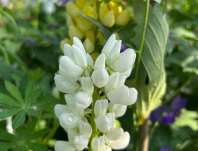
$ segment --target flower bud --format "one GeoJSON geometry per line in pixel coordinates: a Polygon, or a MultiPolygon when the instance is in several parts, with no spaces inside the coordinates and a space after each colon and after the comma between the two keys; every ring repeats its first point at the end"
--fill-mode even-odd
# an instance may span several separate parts
{"type": "Polygon", "coordinates": [[[121,86],[113,90],[108,93],[107,94],[108,99],[110,100],[112,104],[130,105],[134,104],[136,102],[137,98],[137,90],[133,88],[128,88],[128,87],[124,85],[122,86],[121,86]]]}
{"type": "Polygon", "coordinates": [[[94,70],[93,74],[92,72],[92,77],[93,83],[94,83],[96,87],[101,88],[105,86],[107,84],[109,77],[108,73],[105,68],[98,70],[94,70]]]}
{"type": "Polygon", "coordinates": [[[130,18],[130,15],[127,9],[124,10],[119,13],[118,14],[116,17],[116,24],[120,26],[124,26],[125,25],[129,22],[130,18]]]}
{"type": "Polygon", "coordinates": [[[116,118],[121,117],[126,113],[127,107],[126,105],[115,104],[111,104],[110,109],[110,111],[114,113],[116,118]]]}
{"type": "Polygon", "coordinates": [[[128,132],[124,132],[119,138],[119,139],[111,141],[109,142],[111,143],[109,143],[112,149],[117,150],[121,150],[127,147],[129,143],[130,139],[130,136],[128,132]]]}
{"type": "Polygon", "coordinates": [[[115,23],[115,18],[114,14],[112,10],[109,10],[109,9],[106,3],[102,3],[100,6],[99,11],[99,17],[101,21],[104,25],[108,27],[112,27],[115,23]]]}
{"type": "Polygon", "coordinates": [[[64,76],[64,78],[68,79],[70,81],[75,81],[79,78],[83,71],[82,68],[77,65],[67,56],[62,56],[59,61],[59,73],[64,76]],[[71,72],[68,72],[69,71],[71,72]]]}

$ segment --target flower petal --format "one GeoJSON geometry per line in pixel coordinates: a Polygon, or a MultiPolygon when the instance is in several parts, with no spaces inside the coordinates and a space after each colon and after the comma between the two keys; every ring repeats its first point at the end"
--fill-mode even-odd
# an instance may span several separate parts
{"type": "Polygon", "coordinates": [[[81,150],[79,151],[86,149],[88,145],[89,139],[88,137],[83,135],[78,135],[80,136],[75,136],[74,138],[74,142],[73,142],[77,150],[81,150]]]}
{"type": "Polygon", "coordinates": [[[113,128],[109,131],[108,131],[106,135],[109,140],[117,140],[118,139],[123,135],[124,131],[122,128],[113,128]]]}
{"type": "Polygon", "coordinates": [[[83,52],[83,50],[82,50],[76,46],[74,45],[72,45],[73,51],[72,50],[73,59],[77,65],[78,65],[84,69],[85,67],[86,69],[87,63],[87,57],[83,52]]]}
{"type": "Polygon", "coordinates": [[[109,78],[109,75],[105,68],[101,68],[101,69],[94,70],[94,72],[93,72],[91,77],[95,86],[99,88],[100,88],[104,87],[107,83],[109,78]]]}
{"type": "Polygon", "coordinates": [[[67,94],[66,93],[65,98],[68,104],[72,105],[80,109],[80,108],[85,109],[91,104],[92,100],[92,98],[88,92],[82,91],[80,91],[74,94],[67,94]]]}
{"type": "Polygon", "coordinates": [[[119,150],[126,148],[128,145],[130,140],[130,136],[128,132],[124,132],[120,138],[116,140],[112,141],[110,141],[110,145],[112,149],[119,150]]]}
{"type": "Polygon", "coordinates": [[[104,99],[102,100],[96,100],[96,102],[94,108],[94,113],[96,117],[100,116],[104,116],[106,114],[108,107],[108,100],[104,99]]]}
{"type": "Polygon", "coordinates": [[[60,124],[65,130],[72,128],[78,127],[77,126],[78,122],[80,119],[81,118],[73,113],[64,113],[62,114],[61,114],[59,118],[60,124]]]}
{"type": "Polygon", "coordinates": [[[98,68],[98,70],[102,68],[105,68],[105,56],[102,52],[102,54],[98,56],[95,62],[95,64],[94,69],[97,70],[98,68]]]}
{"type": "Polygon", "coordinates": [[[79,85],[77,83],[73,82],[71,82],[67,80],[62,76],[58,74],[56,74],[54,78],[55,82],[55,84],[58,90],[64,93],[71,93],[75,91],[79,88],[79,85]]]}
{"type": "Polygon", "coordinates": [[[103,53],[107,56],[109,56],[110,51],[112,50],[117,40],[116,39],[116,35],[114,34],[112,34],[107,41],[102,50],[102,54],[103,53]]]}
{"type": "Polygon", "coordinates": [[[56,117],[58,117],[59,118],[62,113],[67,112],[68,112],[68,107],[65,105],[57,104],[54,108],[55,113],[56,117]]]}
{"type": "Polygon", "coordinates": [[[119,87],[124,84],[124,83],[126,79],[126,77],[121,75],[120,73],[116,72],[117,73],[113,73],[109,78],[108,82],[105,86],[105,92],[107,93],[112,90],[117,88],[118,87],[119,87]]]}
{"type": "Polygon", "coordinates": [[[67,56],[62,56],[59,61],[59,73],[64,76],[64,78],[69,80],[71,81],[75,81],[79,78],[83,71],[81,67],[77,65],[67,56]]]}
{"type": "Polygon", "coordinates": [[[80,82],[82,90],[87,92],[91,94],[93,93],[94,88],[93,83],[90,77],[82,77],[81,79],[80,77],[80,82]]]}
{"type": "Polygon", "coordinates": [[[133,65],[135,62],[136,55],[134,50],[132,49],[128,49],[119,55],[121,56],[115,60],[114,61],[111,65],[114,70],[118,72],[124,72],[128,71],[131,68],[133,68],[133,65]]]}
{"type": "Polygon", "coordinates": [[[79,132],[80,134],[85,136],[89,138],[90,137],[92,133],[92,129],[91,125],[87,122],[83,121],[80,121],[79,124],[79,132]]]}
{"type": "Polygon", "coordinates": [[[107,96],[111,102],[111,103],[116,104],[126,105],[130,105],[134,104],[137,99],[137,90],[133,88],[128,88],[128,87],[124,85],[122,86],[121,86],[113,90],[108,93],[107,92],[107,96]]]}
{"type": "Polygon", "coordinates": [[[121,117],[126,113],[127,107],[126,105],[116,104],[111,104],[110,109],[110,111],[114,113],[116,118],[121,117]]]}
{"type": "Polygon", "coordinates": [[[115,117],[113,113],[110,113],[106,114],[107,115],[97,117],[95,121],[96,123],[97,128],[102,132],[104,133],[108,131],[112,128],[113,128],[115,119],[115,117]]]}

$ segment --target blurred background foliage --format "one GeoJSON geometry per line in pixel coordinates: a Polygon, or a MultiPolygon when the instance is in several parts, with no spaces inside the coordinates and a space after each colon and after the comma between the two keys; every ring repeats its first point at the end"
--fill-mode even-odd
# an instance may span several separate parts
{"type": "MultiPolygon", "coordinates": [[[[42,151],[53,150],[54,139],[66,139],[67,137],[59,126],[57,120],[54,116],[53,109],[54,104],[64,102],[58,95],[54,87],[53,77],[58,67],[58,59],[62,52],[60,44],[62,40],[68,37],[68,30],[66,16],[67,14],[64,3],[67,1],[59,0],[55,1],[51,0],[0,0],[0,119],[2,119],[0,123],[0,151],[42,151]],[[15,136],[6,132],[6,118],[13,116],[12,124],[15,130],[15,136]]],[[[182,111],[173,124],[166,125],[159,123],[153,123],[151,127],[151,140],[150,151],[194,151],[198,150],[198,76],[198,0],[162,0],[160,4],[168,19],[170,30],[165,60],[166,71],[167,75],[167,88],[165,97],[163,99],[163,104],[170,104],[175,96],[181,96],[187,100],[187,104],[186,109],[182,111]]],[[[126,46],[134,46],[132,39],[134,36],[134,31],[136,23],[133,18],[125,27],[104,28],[111,32],[116,31],[123,40],[126,46]]],[[[128,113],[120,120],[123,126],[132,133],[132,142],[126,150],[131,150],[135,148],[136,128],[131,126],[133,122],[131,118],[131,108],[128,113]]],[[[124,1],[131,7],[135,5],[133,0],[124,1]]],[[[92,21],[103,32],[102,26],[92,21]]]]}

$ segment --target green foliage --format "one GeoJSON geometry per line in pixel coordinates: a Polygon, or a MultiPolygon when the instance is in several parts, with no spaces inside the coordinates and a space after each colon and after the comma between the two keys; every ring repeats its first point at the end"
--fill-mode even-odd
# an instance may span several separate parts
{"type": "Polygon", "coordinates": [[[137,60],[135,80],[136,85],[139,91],[139,100],[137,103],[137,111],[140,115],[138,116],[143,116],[143,118],[147,117],[151,110],[156,107],[159,103],[165,91],[165,77],[164,58],[169,30],[168,29],[168,25],[165,17],[158,5],[153,6],[155,7],[150,6],[149,10],[148,21],[147,25],[145,27],[145,20],[142,18],[146,12],[140,8],[146,8],[145,3],[137,3],[137,9],[136,13],[137,19],[136,17],[137,24],[135,41],[134,41],[137,48],[138,57],[140,61],[137,60]],[[145,30],[145,37],[141,34],[145,30]],[[144,38],[143,44],[140,39],[144,38]]]}
{"type": "MultiPolygon", "coordinates": [[[[197,115],[198,101],[197,103],[198,80],[197,76],[198,72],[198,22],[197,17],[198,11],[197,7],[198,1],[194,0],[173,0],[169,1],[165,0],[150,0],[150,3],[147,25],[145,27],[145,16],[146,4],[149,0],[130,0],[121,2],[133,7],[134,17],[127,26],[107,28],[103,26],[100,22],[85,16],[82,16],[93,24],[107,37],[114,32],[118,33],[119,37],[123,40],[124,44],[137,50],[137,62],[131,78],[130,77],[127,83],[139,89],[139,97],[136,108],[139,118],[131,107],[125,116],[120,120],[123,127],[131,133],[132,139],[129,146],[126,150],[135,150],[138,140],[138,130],[136,123],[143,117],[147,117],[150,111],[159,104],[164,94],[163,100],[167,102],[171,102],[172,98],[177,95],[185,96],[188,101],[187,109],[182,112],[173,125],[169,126],[165,126],[159,125],[151,129],[152,134],[150,148],[151,151],[159,151],[161,147],[169,147],[174,151],[194,151],[198,150],[197,115]],[[169,31],[166,18],[171,27],[169,37],[168,36],[169,31]],[[167,91],[165,95],[164,92],[167,86],[167,91]],[[143,39],[142,37],[145,29],[145,34],[143,39]],[[168,44],[166,49],[167,39],[168,37],[168,44]]],[[[22,0],[12,1],[12,5],[8,7],[3,7],[0,3],[0,120],[0,151],[53,151],[53,139],[59,139],[66,140],[66,136],[63,135],[62,131],[58,126],[53,111],[54,104],[61,103],[64,99],[57,100],[52,95],[52,90],[54,86],[53,77],[56,70],[57,72],[58,59],[61,53],[59,46],[61,40],[65,38],[68,33],[66,23],[66,14],[65,7],[57,7],[56,12],[50,15],[45,13],[42,9],[42,5],[40,0],[29,5],[22,0]],[[6,118],[12,117],[12,125],[14,129],[14,134],[9,134],[6,130],[6,118]]],[[[101,46],[97,47],[99,51],[101,46]]]]}

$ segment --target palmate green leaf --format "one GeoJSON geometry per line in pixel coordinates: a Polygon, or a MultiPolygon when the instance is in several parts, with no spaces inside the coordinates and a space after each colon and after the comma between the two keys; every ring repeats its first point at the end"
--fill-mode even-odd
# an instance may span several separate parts
{"type": "Polygon", "coordinates": [[[137,63],[135,82],[137,88],[139,92],[139,101],[137,101],[137,110],[139,113],[140,118],[146,118],[152,109],[159,105],[161,98],[164,94],[166,85],[165,80],[166,78],[164,64],[164,58],[167,41],[169,30],[167,22],[165,17],[160,8],[157,4],[154,6],[150,6],[149,10],[148,21],[146,28],[142,26],[144,26],[144,13],[145,3],[137,0],[136,15],[137,26],[136,29],[136,35],[134,39],[134,42],[137,48],[140,49],[143,30],[145,28],[145,33],[144,46],[142,50],[137,50],[139,54],[140,59],[139,66],[137,63]]]}
{"type": "Polygon", "coordinates": [[[0,93],[0,105],[3,106],[8,106],[15,107],[19,106],[18,102],[17,102],[12,98],[7,95],[6,95],[2,93],[0,93]]]}
{"type": "Polygon", "coordinates": [[[0,119],[4,119],[8,117],[12,116],[19,112],[21,110],[18,108],[12,108],[8,109],[3,109],[0,113],[0,119]]]}
{"type": "Polygon", "coordinates": [[[5,81],[5,86],[7,90],[18,102],[23,103],[24,102],[23,99],[21,92],[19,90],[15,85],[8,81],[5,81]]]}
{"type": "Polygon", "coordinates": [[[24,124],[26,116],[26,113],[24,111],[20,111],[22,112],[17,113],[13,120],[13,128],[15,129],[24,124]]]}

